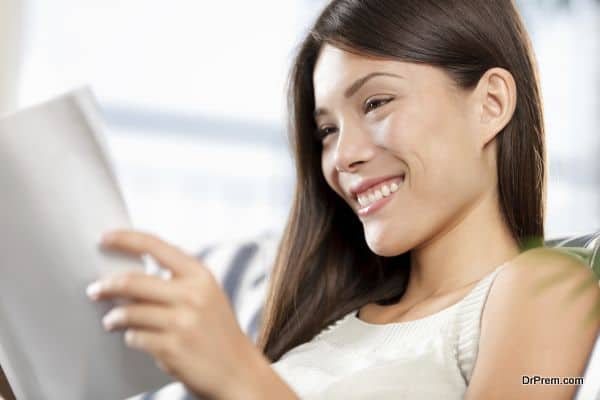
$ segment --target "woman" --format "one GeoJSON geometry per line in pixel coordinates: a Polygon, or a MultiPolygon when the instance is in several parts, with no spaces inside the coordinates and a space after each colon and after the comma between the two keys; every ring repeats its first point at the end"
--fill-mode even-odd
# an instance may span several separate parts
{"type": "Polygon", "coordinates": [[[111,248],[153,255],[175,275],[169,282],[135,273],[111,277],[90,291],[97,300],[118,297],[135,298],[139,303],[117,309],[108,320],[112,329],[127,329],[128,344],[153,354],[161,366],[199,395],[212,398],[411,399],[571,399],[577,387],[566,385],[523,385],[527,376],[555,377],[581,376],[600,325],[600,320],[584,326],[580,314],[600,299],[600,291],[596,286],[565,306],[564,297],[579,281],[592,278],[592,272],[567,256],[539,247],[544,238],[545,156],[543,119],[534,58],[525,29],[512,1],[439,0],[335,0],[325,8],[299,49],[289,81],[290,126],[297,167],[297,186],[292,210],[276,261],[259,344],[264,356],[241,334],[227,300],[210,274],[197,262],[161,240],[138,232],[119,232],[111,248]],[[535,295],[534,284],[566,269],[572,274],[535,295]]]}

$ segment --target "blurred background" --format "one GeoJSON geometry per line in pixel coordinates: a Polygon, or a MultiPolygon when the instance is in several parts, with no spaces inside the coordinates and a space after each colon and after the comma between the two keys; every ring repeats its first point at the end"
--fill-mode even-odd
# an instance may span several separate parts
{"type": "MultiPolygon", "coordinates": [[[[192,252],[208,244],[259,236],[267,232],[281,232],[291,203],[294,174],[285,134],[285,81],[295,47],[325,2],[314,0],[273,0],[212,2],[185,0],[0,0],[0,112],[7,112],[43,101],[82,85],[90,85],[102,108],[113,162],[135,226],[156,233],[192,252]]],[[[546,121],[550,177],[546,226],[548,237],[590,232],[600,228],[600,0],[522,0],[518,2],[532,38],[540,69],[546,121]]]]}

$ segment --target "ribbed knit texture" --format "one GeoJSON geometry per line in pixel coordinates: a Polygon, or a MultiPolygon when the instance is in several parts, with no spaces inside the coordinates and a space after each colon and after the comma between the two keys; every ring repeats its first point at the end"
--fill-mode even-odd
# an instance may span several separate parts
{"type": "Polygon", "coordinates": [[[462,399],[471,377],[478,350],[482,311],[493,281],[498,273],[506,264],[502,264],[484,278],[460,301],[440,311],[420,319],[387,324],[373,324],[363,321],[356,316],[358,310],[354,310],[321,332],[310,341],[294,348],[271,366],[296,392],[303,399],[377,399],[430,400],[434,399],[455,400],[462,399]]]}

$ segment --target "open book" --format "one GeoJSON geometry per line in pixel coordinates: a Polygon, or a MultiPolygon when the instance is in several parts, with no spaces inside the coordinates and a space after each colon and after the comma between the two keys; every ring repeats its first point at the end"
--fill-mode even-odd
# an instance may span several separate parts
{"type": "Polygon", "coordinates": [[[124,254],[103,252],[99,247],[100,235],[106,231],[130,226],[130,220],[109,159],[96,104],[89,90],[84,88],[0,119],[0,364],[18,400],[93,400],[122,399],[147,391],[153,391],[174,380],[156,366],[149,355],[125,346],[122,332],[104,332],[100,318],[115,304],[91,302],[85,294],[85,287],[103,274],[123,268],[145,268],[141,260],[124,254]]]}

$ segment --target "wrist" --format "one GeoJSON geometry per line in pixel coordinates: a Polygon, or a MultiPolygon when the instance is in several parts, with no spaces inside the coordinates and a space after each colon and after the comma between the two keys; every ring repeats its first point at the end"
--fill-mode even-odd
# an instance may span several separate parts
{"type": "Polygon", "coordinates": [[[269,361],[251,341],[247,340],[246,350],[240,353],[241,355],[239,364],[224,386],[224,394],[218,398],[224,400],[235,400],[239,399],[252,400],[295,400],[299,398],[273,369],[269,361]]]}

